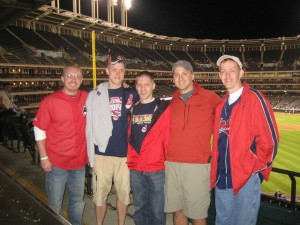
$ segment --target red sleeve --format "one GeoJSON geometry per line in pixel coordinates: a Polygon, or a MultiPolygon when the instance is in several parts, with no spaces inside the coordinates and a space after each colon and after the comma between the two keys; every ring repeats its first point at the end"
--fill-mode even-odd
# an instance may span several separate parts
{"type": "Polygon", "coordinates": [[[51,123],[51,117],[50,108],[46,99],[43,99],[40,104],[39,109],[35,117],[33,122],[34,126],[35,126],[42,130],[46,131],[51,123]]]}

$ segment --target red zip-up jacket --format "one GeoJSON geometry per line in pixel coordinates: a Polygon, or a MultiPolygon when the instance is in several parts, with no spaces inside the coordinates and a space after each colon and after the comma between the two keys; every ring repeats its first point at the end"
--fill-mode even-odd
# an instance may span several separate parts
{"type": "MultiPolygon", "coordinates": [[[[237,194],[240,189],[244,186],[252,174],[260,172],[264,179],[268,180],[272,167],[272,162],[277,152],[279,138],[277,126],[272,108],[269,102],[262,93],[254,89],[250,88],[248,84],[243,83],[243,90],[240,101],[235,106],[232,111],[230,120],[229,141],[229,145],[232,181],[234,194],[237,194]]],[[[220,119],[223,107],[226,102],[228,97],[228,92],[223,98],[221,103],[217,106],[216,110],[214,128],[213,155],[211,169],[211,188],[215,187],[217,179],[218,159],[218,150],[219,128],[220,119]]]]}
{"type": "Polygon", "coordinates": [[[180,97],[180,92],[176,91],[173,95],[173,98],[171,102],[171,132],[169,148],[167,153],[166,160],[171,162],[194,163],[204,164],[210,162],[211,156],[211,144],[210,142],[213,130],[214,110],[217,105],[220,101],[220,97],[215,93],[201,87],[198,83],[194,82],[194,91],[191,97],[185,102],[180,97]]]}
{"type": "MultiPolygon", "coordinates": [[[[168,148],[170,131],[170,106],[167,101],[163,101],[158,107],[154,113],[152,119],[152,124],[151,128],[145,137],[141,145],[140,154],[138,154],[131,144],[128,141],[127,165],[130,170],[134,170],[146,172],[154,172],[165,169],[165,155],[168,148]]],[[[129,129],[129,140],[131,134],[129,129]]]]}

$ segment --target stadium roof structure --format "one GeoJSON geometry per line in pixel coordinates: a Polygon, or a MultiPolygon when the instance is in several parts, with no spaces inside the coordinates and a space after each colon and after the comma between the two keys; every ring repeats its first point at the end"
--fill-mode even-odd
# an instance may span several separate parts
{"type": "Polygon", "coordinates": [[[7,26],[8,25],[12,22],[26,15],[30,12],[50,2],[50,0],[0,0],[0,26],[0,30],[7,26]]]}
{"type": "MultiPolygon", "coordinates": [[[[29,28],[37,29],[42,27],[46,30],[50,30],[56,32],[59,30],[72,30],[72,33],[89,36],[92,31],[95,31],[97,35],[111,39],[119,40],[119,43],[139,43],[142,47],[143,45],[156,46],[162,45],[165,46],[170,46],[170,48],[183,47],[198,47],[200,46],[219,47],[223,45],[236,47],[247,46],[256,46],[293,45],[300,45],[300,35],[293,37],[280,37],[268,39],[252,39],[230,40],[197,39],[191,38],[171,37],[153,34],[145,31],[135,29],[130,27],[126,27],[119,24],[108,22],[104,20],[91,17],[47,5],[46,4],[47,0],[32,0],[31,2],[36,4],[44,2],[44,5],[38,8],[27,9],[28,13],[18,18],[16,22],[18,26],[23,26],[29,28]]],[[[22,0],[6,0],[12,3],[12,1],[23,2],[22,0]]],[[[11,24],[15,21],[10,20],[11,24]]]]}

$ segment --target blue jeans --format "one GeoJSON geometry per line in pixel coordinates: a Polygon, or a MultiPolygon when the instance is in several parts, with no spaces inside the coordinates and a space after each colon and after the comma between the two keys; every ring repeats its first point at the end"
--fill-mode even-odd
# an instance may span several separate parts
{"type": "Polygon", "coordinates": [[[261,194],[261,183],[258,174],[255,174],[250,177],[248,181],[240,190],[237,195],[233,195],[233,189],[220,189],[216,188],[215,193],[216,217],[216,225],[256,225],[258,212],[260,206],[261,194]]]}
{"type": "Polygon", "coordinates": [[[143,172],[132,170],[130,170],[130,183],[133,199],[135,210],[133,218],[136,225],[166,225],[166,215],[164,211],[164,193],[165,171],[163,170],[155,172],[143,172]]]}
{"type": "Polygon", "coordinates": [[[48,198],[48,203],[49,207],[55,211],[56,213],[61,214],[62,209],[62,205],[65,189],[67,183],[68,191],[68,218],[69,222],[73,225],[81,225],[81,221],[82,219],[85,202],[83,200],[84,195],[85,179],[85,167],[80,169],[70,170],[66,170],[60,169],[56,167],[53,167],[51,172],[46,173],[46,191],[48,198]]]}

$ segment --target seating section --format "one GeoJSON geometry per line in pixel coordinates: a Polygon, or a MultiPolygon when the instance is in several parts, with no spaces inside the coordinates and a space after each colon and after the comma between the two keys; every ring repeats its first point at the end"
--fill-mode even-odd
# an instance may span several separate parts
{"type": "Polygon", "coordinates": [[[262,55],[260,51],[255,49],[251,51],[245,51],[244,54],[245,61],[246,65],[247,71],[261,71],[262,67],[263,69],[263,64],[261,60],[262,60],[262,55]]]}
{"type": "MultiPolygon", "coordinates": [[[[127,66],[126,82],[134,87],[134,79],[139,70],[153,70],[157,85],[154,95],[160,97],[170,97],[176,88],[172,82],[171,72],[173,63],[178,60],[186,60],[192,63],[195,73],[195,80],[206,89],[214,91],[221,95],[225,90],[218,77],[218,69],[216,62],[219,57],[224,54],[234,55],[240,58],[247,73],[245,80],[253,87],[263,91],[267,96],[275,94],[284,95],[282,91],[288,91],[292,94],[298,93],[300,89],[300,48],[295,46],[282,46],[271,48],[266,48],[262,46],[255,46],[247,48],[236,48],[223,45],[216,47],[202,46],[199,51],[192,47],[181,51],[177,49],[163,48],[152,49],[143,47],[139,48],[132,46],[112,42],[96,40],[97,69],[96,75],[99,82],[103,82],[108,78],[104,69],[107,55],[111,53],[120,54],[126,58],[127,66]]],[[[43,97],[58,89],[61,85],[60,79],[62,67],[67,64],[76,63],[87,68],[83,70],[85,80],[82,86],[83,90],[92,90],[92,73],[91,40],[86,38],[60,34],[38,30],[36,31],[14,26],[9,26],[2,30],[0,42],[0,64],[9,66],[0,66],[0,78],[14,78],[13,90],[15,102],[24,107],[36,108],[43,97]],[[11,65],[25,65],[20,69],[11,68],[11,65]],[[32,81],[19,82],[19,78],[28,78],[32,81]],[[32,69],[29,65],[34,65],[32,69]]],[[[296,100],[272,105],[279,110],[298,108],[300,103],[296,100]]]]}
{"type": "MultiPolygon", "coordinates": [[[[111,53],[121,54],[128,59],[128,68],[133,69],[158,70],[171,70],[171,64],[178,60],[183,59],[189,61],[193,64],[195,71],[204,72],[216,72],[218,69],[215,64],[218,58],[224,54],[231,54],[239,57],[243,63],[247,71],[272,71],[295,70],[300,69],[300,48],[294,49],[284,48],[277,50],[262,50],[263,48],[258,46],[241,51],[223,47],[215,48],[208,48],[202,51],[188,50],[184,51],[140,48],[96,40],[96,52],[97,56],[105,56],[111,53]]],[[[85,66],[91,66],[92,62],[91,57],[91,40],[86,39],[69,35],[61,35],[44,31],[35,31],[24,28],[13,26],[9,26],[2,30],[2,36],[0,42],[0,63],[13,63],[51,65],[64,65],[70,63],[78,63],[85,66]],[[52,51],[61,54],[58,58],[45,53],[44,51],[52,51]]],[[[103,61],[97,60],[97,67],[104,67],[105,65],[103,61]]]]}
{"type": "Polygon", "coordinates": [[[300,68],[300,49],[290,49],[283,51],[283,55],[280,62],[279,70],[299,70],[300,68]]]}
{"type": "Polygon", "coordinates": [[[12,112],[6,115],[2,115],[0,121],[0,127],[1,131],[0,135],[1,141],[3,146],[9,149],[18,153],[28,151],[32,158],[32,162],[37,163],[37,154],[34,135],[32,122],[33,116],[29,114],[22,114],[18,115],[12,112]]]}

